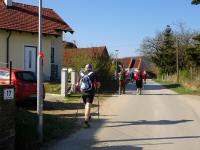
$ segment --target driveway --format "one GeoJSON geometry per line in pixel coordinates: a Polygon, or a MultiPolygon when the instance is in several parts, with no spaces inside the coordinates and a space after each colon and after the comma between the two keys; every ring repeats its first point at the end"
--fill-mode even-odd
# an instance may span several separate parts
{"type": "Polygon", "coordinates": [[[100,119],[94,118],[91,123],[91,128],[87,129],[82,129],[69,137],[60,141],[49,147],[49,150],[88,150],[92,149],[103,150],[200,150],[200,96],[191,96],[179,95],[174,92],[159,85],[151,80],[148,81],[144,88],[143,95],[136,95],[135,87],[132,83],[127,86],[127,91],[125,95],[115,95],[104,101],[100,108],[100,119]]]}

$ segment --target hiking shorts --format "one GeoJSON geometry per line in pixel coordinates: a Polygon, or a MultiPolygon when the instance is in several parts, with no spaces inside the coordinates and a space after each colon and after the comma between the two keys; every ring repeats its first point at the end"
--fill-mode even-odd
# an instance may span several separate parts
{"type": "Polygon", "coordinates": [[[142,88],[143,87],[143,83],[142,80],[136,80],[136,84],[137,88],[142,88]]]}
{"type": "Polygon", "coordinates": [[[91,103],[92,104],[93,103],[94,95],[83,95],[82,98],[83,98],[83,102],[86,104],[87,103],[91,103]]]}
{"type": "Polygon", "coordinates": [[[125,87],[126,83],[125,80],[120,80],[119,82],[119,86],[124,87],[125,87]]]}

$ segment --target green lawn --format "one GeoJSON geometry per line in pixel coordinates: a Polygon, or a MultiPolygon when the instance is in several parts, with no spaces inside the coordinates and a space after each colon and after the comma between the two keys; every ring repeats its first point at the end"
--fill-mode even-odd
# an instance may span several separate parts
{"type": "Polygon", "coordinates": [[[196,95],[200,95],[200,89],[198,90],[196,90],[182,86],[181,84],[175,83],[168,81],[157,80],[159,79],[155,80],[157,82],[170,89],[171,89],[179,94],[183,94],[196,95]]]}
{"type": "MultiPolygon", "coordinates": [[[[23,108],[17,108],[16,115],[16,149],[23,150],[37,150],[42,145],[38,142],[37,131],[38,122],[37,119],[37,114],[33,112],[23,108]]],[[[44,131],[44,144],[54,139],[61,138],[67,136],[73,132],[78,128],[78,126],[75,122],[75,121],[69,118],[66,118],[62,116],[56,115],[45,114],[43,115],[44,119],[44,127],[43,125],[44,131]]]]}
{"type": "Polygon", "coordinates": [[[60,83],[46,83],[44,84],[45,88],[45,92],[48,93],[56,94],[60,94],[61,90],[61,86],[60,83]]]}
{"type": "MultiPolygon", "coordinates": [[[[77,94],[66,97],[64,101],[45,101],[44,104],[44,108],[43,113],[44,121],[43,125],[44,131],[44,144],[51,142],[52,140],[59,139],[66,137],[72,133],[73,133],[78,129],[80,129],[80,125],[75,118],[78,117],[75,115],[82,116],[84,115],[84,105],[82,101],[81,96],[80,94],[77,94]],[[77,110],[78,108],[78,114],[76,114],[77,110]]],[[[36,113],[36,109],[31,106],[28,106],[24,105],[26,106],[21,106],[16,109],[16,149],[23,150],[37,150],[42,146],[38,141],[37,132],[38,120],[37,122],[38,117],[36,113]]],[[[96,114],[98,106],[98,100],[100,100],[100,102],[108,97],[113,96],[111,95],[100,95],[99,98],[95,97],[93,105],[92,113],[96,114]]]]}

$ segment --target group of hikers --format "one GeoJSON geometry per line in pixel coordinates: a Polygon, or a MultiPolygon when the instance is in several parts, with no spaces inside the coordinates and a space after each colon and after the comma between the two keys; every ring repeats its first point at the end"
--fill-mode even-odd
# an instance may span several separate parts
{"type": "Polygon", "coordinates": [[[137,94],[140,95],[141,95],[141,92],[143,88],[143,81],[144,79],[144,84],[146,84],[147,75],[146,71],[141,71],[143,70],[139,69],[138,70],[135,74],[133,71],[128,74],[124,68],[122,67],[121,71],[117,74],[117,76],[119,79],[119,94],[121,94],[121,93],[125,94],[126,84],[128,83],[128,79],[133,82],[134,81],[135,81],[137,90],[137,94]]]}
{"type": "MultiPolygon", "coordinates": [[[[84,69],[80,71],[80,78],[77,84],[82,94],[82,96],[83,102],[85,106],[85,110],[84,127],[86,128],[90,127],[89,121],[91,120],[91,109],[95,94],[96,90],[97,92],[101,85],[101,84],[98,79],[94,72],[93,73],[93,68],[92,64],[87,64],[84,69]]],[[[134,81],[134,80],[136,81],[137,91],[138,94],[141,94],[141,91],[143,87],[143,78],[145,83],[146,83],[146,80],[147,76],[145,71],[143,71],[143,72],[139,69],[136,73],[132,72],[128,75],[124,68],[122,67],[120,72],[118,73],[119,85],[119,92],[125,94],[125,87],[127,83],[127,79],[129,76],[131,80],[134,81]]]]}

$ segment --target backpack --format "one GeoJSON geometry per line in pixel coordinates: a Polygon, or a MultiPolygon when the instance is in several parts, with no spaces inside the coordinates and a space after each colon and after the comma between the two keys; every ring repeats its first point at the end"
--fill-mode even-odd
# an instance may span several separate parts
{"type": "Polygon", "coordinates": [[[124,80],[125,78],[125,72],[120,72],[119,76],[119,80],[124,80]]]}
{"type": "Polygon", "coordinates": [[[131,72],[130,75],[131,79],[134,78],[134,72],[131,72]]]}
{"type": "Polygon", "coordinates": [[[90,72],[89,74],[81,74],[80,84],[80,88],[81,92],[87,92],[92,90],[93,86],[93,84],[89,76],[94,72],[90,72]]]}
{"type": "Polygon", "coordinates": [[[138,75],[138,79],[136,80],[142,80],[142,75],[141,71],[138,75]]]}

